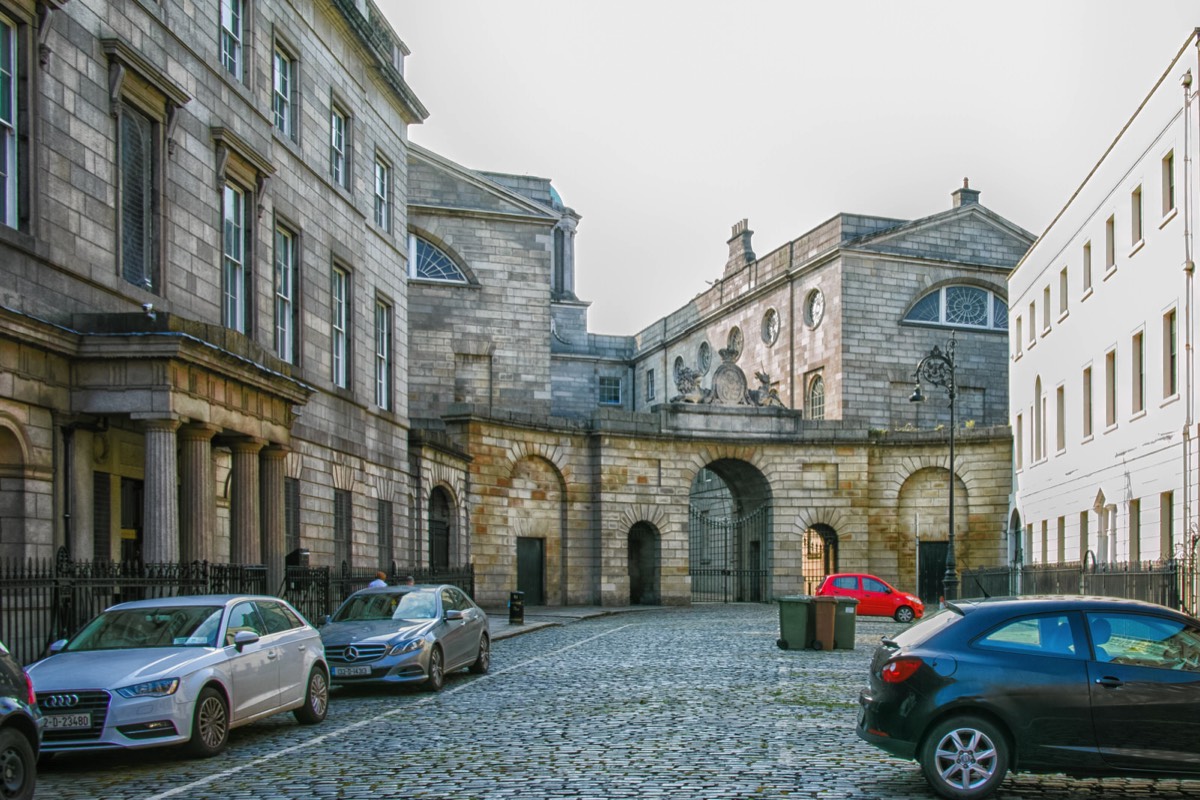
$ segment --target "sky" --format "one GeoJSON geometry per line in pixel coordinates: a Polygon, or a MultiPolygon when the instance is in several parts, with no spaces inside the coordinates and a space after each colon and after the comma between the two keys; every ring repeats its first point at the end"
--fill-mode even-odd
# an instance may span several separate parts
{"type": "Polygon", "coordinates": [[[404,77],[431,114],[409,130],[411,140],[470,169],[549,177],[565,203],[582,216],[576,240],[576,294],[591,305],[587,314],[592,333],[632,335],[688,302],[723,273],[733,224],[747,218],[759,258],[843,211],[913,220],[951,208],[951,193],[968,178],[985,206],[1036,235],[1041,233],[1094,166],[1200,22],[1197,0],[1006,0],[987,3],[964,0],[727,0],[375,0],[410,51],[404,77]]]}

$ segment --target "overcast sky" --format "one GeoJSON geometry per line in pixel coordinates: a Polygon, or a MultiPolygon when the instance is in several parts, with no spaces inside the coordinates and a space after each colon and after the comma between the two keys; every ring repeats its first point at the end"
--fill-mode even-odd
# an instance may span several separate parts
{"type": "Polygon", "coordinates": [[[723,272],[732,224],[747,217],[760,258],[841,211],[913,219],[950,208],[951,194],[967,176],[984,205],[1037,235],[1066,202],[1200,22],[1197,0],[1035,0],[906,2],[739,0],[376,0],[412,53],[406,61],[406,79],[431,113],[426,123],[410,128],[411,140],[469,168],[546,177],[582,219],[577,237],[576,286],[580,299],[590,301],[589,326],[596,333],[632,334],[683,305],[723,272]]]}

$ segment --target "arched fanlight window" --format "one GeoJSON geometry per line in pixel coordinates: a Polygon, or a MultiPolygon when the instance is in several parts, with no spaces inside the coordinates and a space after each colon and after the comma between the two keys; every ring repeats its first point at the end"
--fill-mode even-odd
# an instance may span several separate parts
{"type": "Polygon", "coordinates": [[[414,234],[409,235],[409,278],[465,284],[469,281],[462,271],[445,252],[430,242],[414,234]]]}
{"type": "Polygon", "coordinates": [[[973,286],[951,285],[942,287],[926,295],[913,305],[904,318],[905,322],[949,327],[1000,330],[1008,330],[1007,304],[999,296],[988,290],[973,286]]]}

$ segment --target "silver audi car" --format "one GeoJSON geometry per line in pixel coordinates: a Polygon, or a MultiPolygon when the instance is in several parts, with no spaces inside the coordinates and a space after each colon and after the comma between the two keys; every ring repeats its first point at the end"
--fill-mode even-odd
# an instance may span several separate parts
{"type": "Polygon", "coordinates": [[[27,668],[45,719],[42,753],[183,744],[194,756],[213,756],[225,747],[230,729],[289,710],[302,725],[324,721],[328,702],[328,671],[319,634],[286,601],[269,596],[217,595],[163,598],[122,603],[105,610],[71,638],[51,644],[51,655],[27,668]]]}
{"type": "Polygon", "coordinates": [[[447,673],[464,667],[477,674],[486,673],[490,665],[490,645],[487,616],[463,591],[452,585],[420,585],[370,588],[353,593],[320,630],[332,672],[331,681],[335,684],[422,684],[431,691],[441,690],[447,673]]]}

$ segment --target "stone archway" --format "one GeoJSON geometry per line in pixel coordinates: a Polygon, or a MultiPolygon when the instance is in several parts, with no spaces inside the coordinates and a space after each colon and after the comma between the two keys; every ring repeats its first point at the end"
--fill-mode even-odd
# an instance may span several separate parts
{"type": "Polygon", "coordinates": [[[825,576],[838,571],[838,533],[829,525],[817,523],[805,530],[803,538],[801,568],[804,585],[803,594],[815,594],[825,576]]]}
{"type": "Polygon", "coordinates": [[[770,569],[772,510],[770,487],[762,473],[750,463],[735,458],[721,458],[710,463],[696,473],[689,494],[689,574],[692,580],[692,602],[761,602],[770,598],[770,569]]]}
{"type": "Polygon", "coordinates": [[[657,605],[661,603],[661,538],[658,531],[650,523],[640,522],[630,528],[628,535],[628,565],[630,594],[629,599],[630,605],[657,605]]]}
{"type": "MultiPolygon", "coordinates": [[[[944,576],[949,526],[948,469],[932,466],[919,469],[910,474],[900,488],[897,499],[898,530],[900,534],[894,551],[878,553],[873,562],[877,574],[895,576],[901,586],[917,586],[918,592],[928,603],[945,594],[941,581],[944,576]]],[[[965,483],[955,475],[955,541],[956,559],[961,572],[963,564],[974,564],[969,529],[970,498],[965,483]]]]}
{"type": "Polygon", "coordinates": [[[5,426],[0,425],[0,530],[4,534],[0,542],[0,557],[11,557],[16,558],[25,556],[24,544],[27,539],[25,529],[26,515],[25,488],[25,450],[17,434],[5,426]]]}

